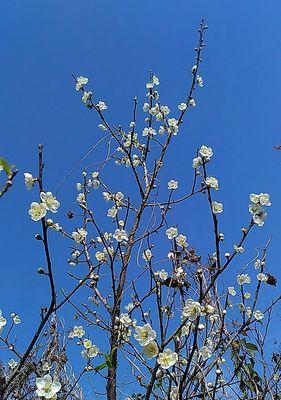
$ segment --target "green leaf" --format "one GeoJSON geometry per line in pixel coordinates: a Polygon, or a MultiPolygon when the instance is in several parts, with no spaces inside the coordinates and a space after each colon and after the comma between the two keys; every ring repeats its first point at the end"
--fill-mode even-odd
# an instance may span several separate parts
{"type": "Polygon", "coordinates": [[[0,160],[0,167],[1,165],[4,171],[5,171],[7,175],[9,175],[11,171],[11,166],[6,162],[4,158],[1,157],[0,160]]]}
{"type": "Polygon", "coordinates": [[[94,368],[95,372],[97,372],[106,368],[107,368],[107,363],[103,363],[99,365],[94,368]]]}
{"type": "Polygon", "coordinates": [[[247,349],[251,350],[258,351],[258,349],[256,345],[252,343],[246,342],[245,345],[247,349]]]}

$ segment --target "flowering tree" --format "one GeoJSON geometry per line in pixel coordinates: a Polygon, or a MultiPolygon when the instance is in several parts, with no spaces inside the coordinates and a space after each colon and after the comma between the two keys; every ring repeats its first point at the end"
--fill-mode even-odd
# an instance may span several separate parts
{"type": "Polygon", "coordinates": [[[46,259],[46,268],[39,267],[38,273],[49,282],[50,298],[48,307],[41,307],[40,320],[25,350],[15,339],[16,325],[21,322],[19,316],[13,312],[10,322],[4,311],[0,315],[1,348],[6,350],[7,360],[2,363],[0,378],[1,399],[84,399],[88,398],[181,400],[186,399],[281,399],[280,379],[281,357],[277,346],[265,352],[272,310],[281,297],[277,297],[265,304],[260,303],[260,294],[264,285],[276,285],[276,279],[267,272],[266,259],[270,240],[249,264],[237,272],[237,281],[230,287],[224,288],[223,277],[234,261],[243,252],[246,237],[265,223],[266,209],[271,205],[268,193],[250,194],[249,221],[241,230],[241,237],[229,252],[222,251],[224,236],[219,229],[219,214],[223,212],[223,204],[216,200],[219,187],[218,179],[207,173],[214,154],[212,148],[204,145],[196,151],[193,161],[193,183],[190,191],[181,197],[177,197],[178,181],[172,180],[160,187],[160,177],[170,146],[180,132],[187,112],[196,106],[195,92],[203,87],[203,80],[199,73],[206,27],[203,20],[200,27],[195,63],[191,70],[191,85],[185,99],[174,113],[161,102],[158,90],[159,80],[152,72],[146,87],[147,100],[144,104],[145,126],[140,128],[136,120],[138,100],[134,98],[133,117],[128,129],[112,125],[107,118],[107,104],[103,101],[96,101],[92,92],[87,90],[88,78],[74,76],[76,88],[87,108],[96,113],[100,119],[99,129],[105,134],[97,143],[106,148],[106,158],[93,170],[83,170],[81,182],[77,183],[77,206],[81,212],[80,217],[68,212],[72,229],[62,226],[59,221],[60,202],[43,184],[43,146],[39,145],[39,168],[37,174],[25,173],[26,189],[38,189],[38,196],[34,195],[29,212],[31,219],[41,226],[41,233],[35,236],[42,244],[46,259]],[[213,245],[206,260],[191,246],[180,223],[173,220],[172,212],[179,203],[184,203],[197,196],[203,196],[208,204],[213,225],[213,245]],[[57,289],[55,268],[51,256],[54,249],[49,246],[48,235],[56,235],[72,247],[68,262],[71,269],[67,274],[72,283],[72,289],[68,291],[57,289]],[[106,183],[106,169],[112,169],[117,176],[116,165],[126,167],[130,181],[126,194],[106,183]],[[105,215],[98,214],[91,207],[93,199],[107,205],[105,215]],[[65,321],[71,310],[75,322],[65,321]]]}

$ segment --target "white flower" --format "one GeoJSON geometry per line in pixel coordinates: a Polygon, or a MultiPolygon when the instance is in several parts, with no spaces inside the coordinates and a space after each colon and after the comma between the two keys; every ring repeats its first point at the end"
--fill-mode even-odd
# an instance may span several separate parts
{"type": "Polygon", "coordinates": [[[12,369],[16,368],[18,364],[19,363],[14,360],[14,359],[10,359],[8,362],[8,366],[12,369]]]}
{"type": "Polygon", "coordinates": [[[128,241],[128,237],[127,232],[123,229],[119,230],[121,229],[116,229],[113,235],[113,237],[116,241],[120,243],[120,242],[124,241],[122,240],[128,241]]]}
{"type": "Polygon", "coordinates": [[[21,323],[21,319],[20,319],[19,315],[15,314],[17,313],[13,313],[10,315],[13,320],[13,323],[16,325],[21,323]]]}
{"type": "Polygon", "coordinates": [[[143,106],[143,110],[144,112],[148,112],[150,108],[150,107],[149,103],[144,103],[143,106]]]}
{"type": "Polygon", "coordinates": [[[187,245],[186,240],[186,236],[185,236],[181,234],[176,237],[176,242],[179,246],[184,247],[187,245]]]}
{"type": "Polygon", "coordinates": [[[32,220],[37,221],[38,221],[44,217],[45,217],[47,211],[46,208],[45,204],[36,202],[32,202],[28,213],[31,217],[32,220]]]}
{"type": "Polygon", "coordinates": [[[106,254],[103,252],[97,251],[95,254],[95,256],[97,260],[97,261],[102,262],[106,261],[106,254]]]}
{"type": "Polygon", "coordinates": [[[131,319],[127,313],[123,313],[121,314],[119,319],[122,324],[126,327],[128,327],[132,325],[133,323],[132,319],[131,319]]]}
{"type": "Polygon", "coordinates": [[[197,75],[196,80],[197,83],[199,87],[203,87],[203,78],[199,75],[197,75]]]}
{"type": "Polygon", "coordinates": [[[142,136],[147,136],[152,137],[156,135],[157,135],[157,131],[151,127],[147,128],[148,127],[144,128],[143,133],[142,131],[142,136]]]}
{"type": "Polygon", "coordinates": [[[162,113],[165,115],[168,115],[170,112],[170,110],[168,106],[161,106],[161,108],[160,108],[162,113]]]}
{"type": "Polygon", "coordinates": [[[236,253],[238,253],[242,254],[244,252],[244,248],[241,246],[234,245],[234,249],[236,253]]]}
{"type": "Polygon", "coordinates": [[[72,338],[76,337],[81,338],[85,335],[85,331],[83,327],[84,326],[74,326],[73,330],[69,333],[68,337],[72,339],[72,338]]]}
{"type": "Polygon", "coordinates": [[[36,180],[37,179],[33,177],[32,174],[28,173],[24,173],[25,183],[26,187],[28,190],[32,189],[36,180]]]}
{"type": "Polygon", "coordinates": [[[258,274],[257,275],[257,279],[262,282],[266,282],[268,279],[267,275],[263,274],[265,273],[260,273],[258,274]]]}
{"type": "Polygon", "coordinates": [[[135,331],[134,338],[138,341],[141,346],[145,346],[156,338],[156,333],[149,324],[146,324],[141,327],[142,326],[136,326],[135,331]]]}
{"type": "Polygon", "coordinates": [[[157,270],[154,275],[156,276],[160,276],[158,277],[162,280],[166,280],[168,277],[168,273],[163,269],[161,270],[157,270]]]}
{"type": "Polygon", "coordinates": [[[212,356],[212,352],[211,351],[207,346],[204,346],[200,348],[199,353],[202,356],[203,360],[206,360],[212,356]]]}
{"type": "Polygon", "coordinates": [[[132,302],[128,303],[125,307],[125,309],[129,312],[131,312],[134,308],[134,304],[135,303],[132,302]]]}
{"type": "Polygon", "coordinates": [[[234,287],[228,287],[228,293],[233,296],[235,296],[237,292],[236,291],[234,287]]]}
{"type": "Polygon", "coordinates": [[[99,352],[99,348],[95,345],[92,345],[92,341],[88,339],[84,339],[83,342],[83,343],[85,350],[84,349],[81,353],[83,357],[84,358],[88,359],[89,358],[93,358],[97,356],[99,352]]]}
{"type": "Polygon", "coordinates": [[[60,205],[60,203],[56,198],[51,192],[41,192],[40,195],[41,200],[45,206],[47,210],[52,211],[50,212],[56,213],[60,205]]]}
{"type": "Polygon", "coordinates": [[[260,211],[260,212],[253,215],[253,219],[254,223],[258,225],[259,226],[263,226],[266,218],[267,217],[267,213],[263,210],[260,211]]]}
{"type": "Polygon", "coordinates": [[[7,321],[3,316],[2,313],[1,309],[0,312],[0,335],[2,331],[4,326],[6,325],[7,321]]]}
{"type": "Polygon", "coordinates": [[[205,160],[210,160],[211,156],[212,158],[213,152],[213,151],[211,147],[207,147],[206,145],[202,145],[199,151],[199,154],[203,157],[204,157],[205,160]]]}
{"type": "Polygon", "coordinates": [[[264,318],[264,314],[259,310],[257,310],[253,312],[253,315],[255,319],[259,321],[263,319],[264,318]]]}
{"type": "Polygon", "coordinates": [[[56,381],[53,381],[51,376],[48,374],[41,378],[36,378],[36,384],[37,388],[36,393],[38,396],[43,397],[46,399],[50,399],[55,400],[57,397],[57,393],[61,390],[61,386],[60,382],[56,381]]]}
{"type": "Polygon", "coordinates": [[[244,298],[246,299],[250,299],[251,297],[251,293],[247,292],[244,293],[244,298]]]}
{"type": "Polygon", "coordinates": [[[159,353],[157,360],[158,363],[163,369],[167,369],[174,365],[175,365],[178,360],[178,354],[174,352],[173,353],[171,349],[166,349],[161,353],[159,353]]]}
{"type": "Polygon", "coordinates": [[[191,98],[189,101],[189,105],[193,107],[197,106],[196,105],[195,99],[191,98]]]}
{"type": "Polygon", "coordinates": [[[258,269],[262,267],[263,263],[260,259],[257,259],[254,264],[255,269],[258,269]]]}
{"type": "Polygon", "coordinates": [[[103,124],[99,124],[98,127],[100,129],[103,131],[106,131],[107,129],[107,127],[103,124]]]}
{"type": "Polygon", "coordinates": [[[80,203],[85,203],[85,194],[83,193],[79,193],[76,199],[77,202],[80,203]]]}
{"type": "Polygon", "coordinates": [[[247,274],[241,274],[237,275],[237,283],[240,285],[246,284],[250,284],[251,283],[251,279],[249,275],[247,274]]]}
{"type": "Polygon", "coordinates": [[[71,238],[72,237],[75,241],[76,243],[80,243],[84,241],[88,233],[85,229],[81,228],[80,228],[76,231],[72,232],[71,238]]]}
{"type": "Polygon", "coordinates": [[[150,261],[152,257],[152,253],[150,249],[146,249],[146,251],[145,249],[142,255],[142,258],[146,261],[150,261]]]}
{"type": "Polygon", "coordinates": [[[107,216],[111,218],[115,218],[118,212],[118,208],[116,206],[112,206],[109,210],[108,208],[107,215],[107,216]]]}
{"type": "Polygon", "coordinates": [[[194,169],[196,169],[200,167],[203,163],[202,159],[199,155],[199,157],[197,157],[193,159],[193,163],[192,165],[194,169]]]}
{"type": "Polygon", "coordinates": [[[185,103],[181,103],[178,105],[178,109],[182,111],[186,110],[187,106],[187,104],[185,103]]]}
{"type": "Polygon", "coordinates": [[[166,234],[168,238],[169,239],[171,240],[177,237],[178,235],[178,229],[174,227],[170,227],[170,228],[166,230],[166,234]]]}
{"type": "Polygon", "coordinates": [[[103,111],[107,109],[108,108],[105,102],[101,101],[99,101],[96,106],[98,108],[99,108],[100,111],[103,111]]]}
{"type": "Polygon", "coordinates": [[[215,201],[213,202],[212,203],[212,210],[214,214],[221,213],[223,212],[223,204],[215,201]]]}
{"type": "Polygon", "coordinates": [[[77,78],[76,81],[76,90],[79,91],[82,87],[82,86],[87,84],[88,82],[88,78],[81,76],[77,78]]]}
{"type": "Polygon", "coordinates": [[[82,99],[81,99],[83,103],[87,103],[87,101],[91,98],[92,94],[92,92],[88,91],[90,92],[84,91],[83,96],[82,94],[82,99]]]}
{"type": "Polygon", "coordinates": [[[187,301],[186,299],[185,305],[183,308],[182,314],[184,318],[186,318],[188,317],[190,321],[194,321],[201,315],[202,309],[200,303],[195,301],[192,299],[188,299],[187,301]]]}
{"type": "Polygon", "coordinates": [[[152,80],[152,81],[156,86],[160,84],[159,78],[155,75],[153,75],[152,80]]]}
{"type": "Polygon", "coordinates": [[[168,189],[173,190],[177,189],[179,185],[178,186],[178,181],[172,180],[171,179],[168,183],[168,189]]]}
{"type": "Polygon", "coordinates": [[[259,204],[265,206],[271,206],[270,197],[268,193],[264,193],[256,194],[252,193],[251,195],[250,193],[250,201],[255,204],[259,204]]]}
{"type": "Polygon", "coordinates": [[[218,190],[219,188],[218,180],[214,177],[207,177],[205,182],[207,186],[208,186],[215,190],[218,190]]]}
{"type": "Polygon", "coordinates": [[[143,346],[143,353],[148,357],[146,358],[151,359],[157,356],[159,351],[158,352],[158,347],[156,342],[154,340],[150,342],[147,345],[143,346]]]}

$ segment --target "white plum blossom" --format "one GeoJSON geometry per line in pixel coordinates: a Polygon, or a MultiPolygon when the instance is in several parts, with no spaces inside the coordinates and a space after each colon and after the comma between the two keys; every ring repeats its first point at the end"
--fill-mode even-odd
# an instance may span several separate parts
{"type": "Polygon", "coordinates": [[[263,206],[271,206],[270,197],[268,193],[264,193],[256,194],[252,193],[251,195],[250,193],[250,199],[251,203],[249,206],[249,211],[253,216],[253,222],[259,226],[263,226],[267,215],[266,211],[263,208],[263,206]]]}
{"type": "Polygon", "coordinates": [[[168,278],[168,274],[166,270],[162,269],[161,270],[157,270],[154,274],[157,278],[157,276],[162,280],[166,280],[168,278]]]}
{"type": "Polygon", "coordinates": [[[134,304],[135,303],[132,302],[128,303],[125,307],[125,309],[129,312],[131,312],[134,308],[134,304]]]}
{"type": "Polygon", "coordinates": [[[33,177],[32,174],[28,173],[24,173],[25,184],[27,189],[29,190],[33,188],[35,181],[36,183],[36,178],[33,177]]]}
{"type": "Polygon", "coordinates": [[[213,203],[212,201],[212,212],[215,214],[224,212],[223,211],[223,204],[219,202],[214,201],[213,203]]]}
{"type": "Polygon", "coordinates": [[[187,106],[187,104],[185,103],[181,103],[178,105],[178,109],[182,111],[186,110],[187,106]]]}
{"type": "Polygon", "coordinates": [[[57,381],[53,381],[52,377],[48,374],[40,378],[36,378],[36,386],[37,388],[36,393],[39,397],[43,397],[46,399],[50,399],[55,400],[57,397],[57,393],[60,391],[61,387],[61,383],[57,381]]]}
{"type": "Polygon", "coordinates": [[[77,78],[76,81],[76,91],[78,91],[84,86],[82,85],[86,85],[88,82],[88,78],[81,76],[77,78]]]}
{"type": "Polygon", "coordinates": [[[200,316],[202,312],[202,308],[199,302],[194,301],[193,299],[186,300],[186,301],[182,311],[182,315],[185,319],[186,318],[188,317],[190,321],[194,321],[200,316]]]}
{"type": "Polygon", "coordinates": [[[169,131],[174,134],[172,135],[177,135],[178,131],[179,127],[178,129],[178,120],[174,119],[176,118],[170,118],[172,119],[168,119],[169,131]]]}
{"type": "Polygon", "coordinates": [[[236,253],[240,253],[240,254],[244,253],[244,248],[241,246],[234,245],[234,249],[236,253]]]}
{"type": "Polygon", "coordinates": [[[164,369],[168,369],[174,365],[175,365],[178,360],[178,354],[170,349],[165,349],[163,352],[159,353],[157,360],[158,364],[164,369]]]}
{"type": "Polygon", "coordinates": [[[11,315],[10,315],[12,319],[14,324],[17,325],[21,323],[21,319],[20,319],[19,315],[18,315],[15,313],[11,313],[11,315]]]}
{"type": "Polygon", "coordinates": [[[155,84],[153,85],[157,85],[156,86],[160,84],[159,78],[155,75],[153,75],[152,80],[152,82],[155,84]]]}
{"type": "Polygon", "coordinates": [[[103,131],[106,131],[107,129],[107,128],[104,124],[100,123],[98,126],[99,129],[103,131]]]}
{"type": "Polygon", "coordinates": [[[196,76],[196,81],[199,87],[203,87],[203,78],[199,75],[196,76]]]}
{"type": "Polygon", "coordinates": [[[143,133],[142,131],[142,136],[145,136],[143,137],[147,136],[152,137],[156,135],[157,135],[157,131],[151,127],[147,128],[148,127],[144,128],[143,133]]]}
{"type": "Polygon", "coordinates": [[[41,192],[40,195],[41,200],[44,205],[45,205],[46,209],[52,212],[53,213],[57,213],[57,211],[60,205],[60,203],[56,198],[51,192],[41,192]]]}
{"type": "Polygon", "coordinates": [[[203,163],[203,161],[201,157],[199,156],[193,159],[193,163],[192,165],[194,169],[196,169],[200,167],[203,163]]]}
{"type": "Polygon", "coordinates": [[[127,232],[123,229],[116,229],[113,235],[113,237],[117,242],[128,241],[128,237],[127,232]]]}
{"type": "Polygon", "coordinates": [[[234,287],[228,287],[228,292],[231,296],[235,296],[237,292],[236,291],[234,287]]]}
{"type": "Polygon", "coordinates": [[[0,312],[0,335],[2,331],[4,326],[6,325],[7,321],[3,316],[2,313],[1,309],[0,312]]]}
{"type": "Polygon", "coordinates": [[[259,273],[258,275],[257,273],[257,279],[262,282],[266,282],[268,279],[267,275],[263,273],[259,273]]]}
{"type": "Polygon", "coordinates": [[[264,318],[264,314],[259,310],[255,310],[253,313],[254,318],[259,321],[263,319],[264,318]]]}
{"type": "Polygon", "coordinates": [[[237,283],[240,285],[246,284],[250,284],[251,283],[251,279],[249,275],[247,274],[241,274],[237,275],[237,283]]]}
{"type": "Polygon", "coordinates": [[[73,330],[69,333],[68,337],[72,339],[72,338],[77,337],[77,338],[81,338],[85,335],[85,331],[83,327],[83,326],[79,325],[81,326],[74,326],[73,330]]]}
{"type": "Polygon", "coordinates": [[[177,237],[178,235],[178,229],[175,227],[171,227],[166,230],[166,234],[168,238],[169,239],[171,240],[177,237]]]}
{"type": "Polygon", "coordinates": [[[179,246],[184,247],[186,247],[187,243],[186,242],[186,236],[181,234],[179,234],[176,238],[176,242],[179,246]]]}
{"type": "Polygon", "coordinates": [[[96,106],[100,111],[104,111],[108,108],[105,102],[103,101],[99,101],[96,105],[96,106]]]}
{"type": "Polygon", "coordinates": [[[202,145],[199,151],[199,153],[203,158],[204,156],[205,161],[209,161],[213,154],[213,152],[212,148],[205,145],[202,145]]]}
{"type": "Polygon", "coordinates": [[[81,243],[85,240],[88,233],[84,228],[80,228],[76,231],[72,232],[71,238],[72,237],[75,241],[77,243],[81,243]]]}
{"type": "Polygon", "coordinates": [[[157,343],[153,340],[150,342],[142,348],[143,352],[149,360],[157,356],[159,351],[158,348],[157,343]]]}
{"type": "Polygon", "coordinates": [[[146,251],[145,249],[142,255],[142,258],[146,261],[150,261],[152,257],[152,253],[150,249],[146,249],[146,251]]]}
{"type": "Polygon", "coordinates": [[[91,340],[87,339],[84,339],[83,341],[83,345],[85,349],[81,351],[82,356],[87,359],[96,357],[99,353],[99,348],[95,345],[93,345],[91,340]]]}
{"type": "Polygon", "coordinates": [[[34,221],[38,221],[45,217],[47,211],[46,208],[45,204],[36,202],[32,202],[30,206],[29,212],[28,212],[31,217],[32,220],[34,221]]]}
{"type": "Polygon", "coordinates": [[[258,203],[263,206],[271,206],[270,197],[268,193],[264,193],[256,194],[252,193],[251,195],[250,193],[250,201],[255,204],[259,204],[258,203]]]}
{"type": "Polygon", "coordinates": [[[145,346],[156,338],[156,332],[152,329],[151,325],[147,323],[148,324],[146,324],[142,326],[136,326],[135,331],[134,338],[138,341],[141,346],[145,346]]]}
{"type": "Polygon", "coordinates": [[[168,106],[161,106],[161,108],[160,108],[162,113],[166,116],[167,115],[170,113],[170,110],[168,106]]]}
{"type": "Polygon", "coordinates": [[[8,362],[8,366],[12,369],[16,368],[18,364],[18,362],[13,359],[10,359],[8,362]]]}
{"type": "Polygon", "coordinates": [[[169,190],[173,190],[177,189],[179,185],[178,182],[179,181],[171,180],[168,182],[168,188],[169,190]]]}
{"type": "Polygon", "coordinates": [[[218,190],[219,188],[218,180],[214,177],[207,177],[205,181],[206,185],[215,190],[218,190]]]}
{"type": "Polygon", "coordinates": [[[81,99],[83,103],[87,103],[88,100],[91,99],[92,95],[92,92],[88,91],[90,92],[84,91],[81,99]]]}
{"type": "Polygon", "coordinates": [[[194,98],[192,98],[189,100],[189,104],[191,107],[195,107],[196,106],[196,102],[194,98]]]}
{"type": "Polygon", "coordinates": [[[206,346],[202,346],[199,351],[199,353],[202,357],[204,361],[205,360],[209,359],[212,355],[212,353],[210,349],[206,346]]]}

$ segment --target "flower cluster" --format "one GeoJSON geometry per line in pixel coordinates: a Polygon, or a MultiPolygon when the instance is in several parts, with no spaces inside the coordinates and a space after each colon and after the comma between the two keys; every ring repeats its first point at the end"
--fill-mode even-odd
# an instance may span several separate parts
{"type": "Polygon", "coordinates": [[[270,198],[269,194],[265,193],[261,193],[259,194],[252,194],[250,195],[250,199],[251,203],[249,205],[249,212],[252,214],[253,218],[253,222],[259,226],[263,226],[266,218],[267,214],[263,207],[264,206],[269,206],[271,205],[270,198]]]}
{"type": "Polygon", "coordinates": [[[29,216],[30,214],[32,220],[37,221],[41,220],[42,218],[46,216],[47,211],[51,211],[53,213],[57,213],[57,211],[60,205],[60,203],[56,198],[51,192],[41,192],[40,195],[41,201],[40,203],[36,202],[32,202],[29,211],[29,216]]]}

